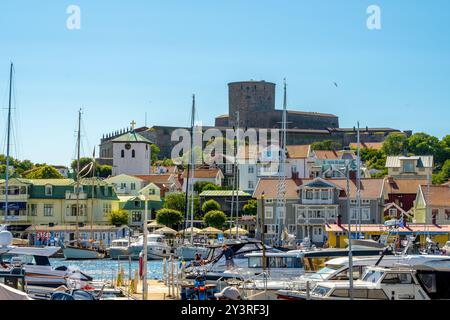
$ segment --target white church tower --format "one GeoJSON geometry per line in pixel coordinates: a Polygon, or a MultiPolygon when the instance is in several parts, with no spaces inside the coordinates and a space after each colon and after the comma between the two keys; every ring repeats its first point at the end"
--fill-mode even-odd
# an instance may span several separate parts
{"type": "Polygon", "coordinates": [[[113,162],[112,175],[115,176],[120,174],[135,175],[149,175],[151,172],[151,146],[152,142],[135,131],[136,121],[131,121],[131,131],[120,136],[112,140],[113,148],[113,162]]]}

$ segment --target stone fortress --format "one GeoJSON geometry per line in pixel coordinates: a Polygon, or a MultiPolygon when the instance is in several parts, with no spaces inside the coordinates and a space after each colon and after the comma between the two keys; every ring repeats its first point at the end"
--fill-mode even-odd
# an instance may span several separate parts
{"type": "MultiPolygon", "coordinates": [[[[281,128],[282,110],[275,110],[275,83],[260,81],[247,81],[245,82],[233,82],[228,84],[229,92],[229,114],[216,117],[215,122],[215,127],[231,127],[236,126],[237,122],[236,116],[238,111],[240,119],[239,126],[249,128],[281,128]]],[[[287,110],[288,128],[297,129],[317,129],[338,128],[339,124],[338,117],[334,115],[314,112],[306,112],[287,110]]]]}
{"type": "MultiPolygon", "coordinates": [[[[246,128],[264,129],[281,128],[282,110],[275,109],[275,83],[250,80],[252,81],[232,82],[228,84],[229,100],[229,107],[228,114],[216,117],[214,127],[223,130],[234,127],[237,123],[237,111],[239,111],[239,127],[246,128]]],[[[287,145],[294,145],[309,144],[317,141],[330,140],[336,141],[345,147],[357,140],[355,128],[339,128],[339,116],[323,113],[287,110],[287,145]]],[[[142,127],[134,130],[157,145],[162,150],[158,156],[162,159],[171,157],[171,151],[176,142],[171,142],[171,135],[173,131],[182,127],[155,125],[151,127],[142,127]]],[[[100,155],[98,162],[108,164],[112,164],[112,140],[121,135],[131,130],[129,129],[122,129],[102,136],[100,143],[100,155]]],[[[400,130],[389,128],[366,128],[360,130],[361,142],[382,142],[390,132],[400,132],[400,130]]],[[[213,127],[205,125],[202,129],[206,130],[213,127]]],[[[411,135],[411,131],[404,131],[407,136],[411,135]]]]}

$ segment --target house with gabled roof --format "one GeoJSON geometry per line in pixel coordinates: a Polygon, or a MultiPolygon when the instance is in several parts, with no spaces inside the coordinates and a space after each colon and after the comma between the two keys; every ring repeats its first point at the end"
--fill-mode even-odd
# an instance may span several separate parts
{"type": "Polygon", "coordinates": [[[420,185],[418,189],[417,196],[414,205],[414,219],[415,223],[421,223],[437,225],[446,225],[450,224],[450,186],[434,185],[420,185]]]}

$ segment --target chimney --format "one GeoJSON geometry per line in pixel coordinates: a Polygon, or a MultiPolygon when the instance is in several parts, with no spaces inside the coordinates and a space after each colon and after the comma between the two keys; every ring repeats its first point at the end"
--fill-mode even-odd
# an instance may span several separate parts
{"type": "Polygon", "coordinates": [[[349,173],[349,176],[350,180],[356,180],[357,178],[357,172],[355,170],[351,170],[349,173]]]}
{"type": "Polygon", "coordinates": [[[389,184],[393,184],[394,182],[394,180],[392,176],[388,176],[387,179],[389,183],[389,184]]]}
{"type": "Polygon", "coordinates": [[[337,224],[340,228],[341,227],[342,221],[342,216],[339,214],[337,217],[337,224]]]}

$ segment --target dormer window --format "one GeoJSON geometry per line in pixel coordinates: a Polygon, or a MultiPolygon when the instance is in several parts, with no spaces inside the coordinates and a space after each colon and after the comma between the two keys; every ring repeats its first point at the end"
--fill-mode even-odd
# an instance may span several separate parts
{"type": "Polygon", "coordinates": [[[45,188],[45,195],[48,196],[52,196],[53,192],[53,186],[51,185],[46,185],[45,188]]]}
{"type": "Polygon", "coordinates": [[[415,172],[414,163],[413,161],[409,160],[405,160],[403,163],[403,172],[408,173],[413,173],[415,172]]]}

